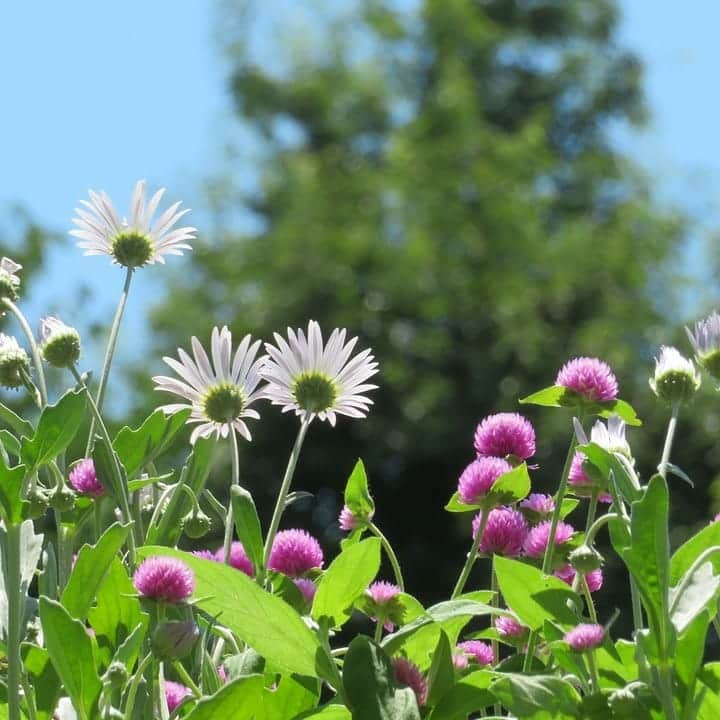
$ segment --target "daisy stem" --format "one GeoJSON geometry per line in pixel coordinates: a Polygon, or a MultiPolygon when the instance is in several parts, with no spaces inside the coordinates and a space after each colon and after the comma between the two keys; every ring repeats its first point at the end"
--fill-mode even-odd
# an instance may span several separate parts
{"type": "Polygon", "coordinates": [[[481,520],[470,551],[468,555],[465,563],[451,596],[451,600],[456,599],[463,591],[477,556],[479,547],[489,518],[489,510],[482,511],[481,520]]]}
{"type": "Polygon", "coordinates": [[[658,467],[658,471],[664,479],[667,474],[667,466],[669,462],[680,408],[680,404],[676,402],[672,406],[671,417],[669,421],[661,459],[660,464],[658,467]]]}
{"type": "MultiPolygon", "coordinates": [[[[108,447],[108,451],[111,459],[113,473],[117,487],[118,501],[125,522],[132,525],[127,539],[130,568],[135,566],[136,539],[135,537],[136,529],[130,508],[127,486],[123,480],[122,471],[109,434],[98,407],[76,367],[72,365],[69,369],[79,386],[85,389],[87,400],[91,408],[93,416],[108,447]]],[[[93,447],[89,446],[91,451],[93,447]]]]}
{"type": "Polygon", "coordinates": [[[8,662],[7,675],[7,693],[9,720],[21,720],[20,686],[22,669],[20,648],[23,607],[21,591],[21,524],[8,524],[6,533],[6,537],[4,565],[5,585],[7,589],[7,658],[8,662]]]}
{"type": "Polygon", "coordinates": [[[266,539],[263,556],[263,572],[267,571],[268,563],[274,540],[278,530],[281,518],[285,508],[286,500],[297,463],[307,430],[311,421],[308,417],[304,417],[301,423],[287,466],[276,503],[266,539]]]}
{"type": "MultiPolygon", "coordinates": [[[[230,564],[231,548],[232,544],[234,519],[231,498],[231,492],[228,495],[228,508],[225,523],[224,546],[223,556],[225,564],[230,564]]],[[[239,451],[237,437],[235,429],[231,424],[230,428],[231,448],[232,474],[232,487],[239,486],[239,451]]]]}
{"type": "Polygon", "coordinates": [[[3,302],[7,308],[11,311],[17,320],[29,344],[33,361],[38,379],[40,395],[43,406],[47,405],[48,397],[44,373],[41,356],[35,338],[27,320],[17,305],[7,298],[3,298],[3,302]]]}
{"type": "MultiPolygon", "coordinates": [[[[128,267],[124,285],[115,314],[111,328],[105,355],[96,400],[96,404],[99,411],[102,408],[106,386],[114,353],[116,347],[118,335],[128,296],[133,273],[133,267],[128,267]]],[[[85,457],[89,457],[92,451],[94,443],[94,433],[96,422],[94,417],[91,422],[88,439],[86,447],[85,457]]]]}
{"type": "Polygon", "coordinates": [[[397,583],[401,591],[405,592],[404,582],[399,562],[397,557],[385,535],[382,532],[373,522],[370,522],[368,526],[371,532],[379,538],[391,564],[397,583]]]}
{"type": "MultiPolygon", "coordinates": [[[[555,539],[563,502],[567,488],[569,474],[577,443],[576,435],[573,430],[561,477],[555,499],[555,505],[552,516],[548,540],[543,560],[542,570],[544,574],[549,574],[552,568],[552,563],[555,546],[555,539]]],[[[529,673],[537,641],[537,631],[531,631],[528,640],[527,650],[524,662],[523,673],[529,673]]]]}

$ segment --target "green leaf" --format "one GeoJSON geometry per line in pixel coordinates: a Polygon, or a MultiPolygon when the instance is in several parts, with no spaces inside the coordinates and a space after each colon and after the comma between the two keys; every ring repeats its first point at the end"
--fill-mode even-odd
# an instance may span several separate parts
{"type": "Polygon", "coordinates": [[[113,459],[115,453],[104,438],[98,437],[93,448],[92,456],[96,473],[101,482],[109,489],[111,494],[118,504],[123,496],[126,479],[124,473],[124,469],[123,465],[117,466],[113,459]]]}
{"type": "Polygon", "coordinates": [[[523,398],[519,400],[519,404],[530,404],[547,407],[565,407],[564,399],[567,395],[567,389],[562,386],[558,386],[554,385],[543,389],[523,398]]]}
{"type": "Polygon", "coordinates": [[[366,589],[376,576],[380,566],[380,540],[376,538],[369,538],[344,550],[335,558],[321,578],[313,603],[312,615],[315,619],[328,618],[332,627],[340,627],[350,618],[353,603],[366,589]]]}
{"type": "Polygon", "coordinates": [[[20,436],[30,437],[34,433],[34,429],[31,423],[17,415],[17,414],[5,405],[0,402],[0,420],[4,422],[8,425],[20,436]]]}
{"type": "MultiPolygon", "coordinates": [[[[670,585],[677,585],[682,575],[684,575],[701,554],[711,547],[720,545],[720,522],[712,522],[690,538],[676,550],[671,559],[670,568],[670,585]]],[[[720,555],[713,555],[711,561],[716,572],[720,574],[720,555]]]]}
{"type": "Polygon", "coordinates": [[[546,620],[563,625],[574,625],[577,621],[577,616],[568,606],[568,601],[579,602],[579,596],[575,593],[562,581],[552,576],[546,576],[538,569],[528,564],[513,559],[496,556],[494,560],[497,578],[500,589],[507,604],[517,615],[523,624],[534,630],[541,630],[546,620]]]}
{"type": "Polygon", "coordinates": [[[620,554],[635,580],[648,616],[653,639],[658,642],[659,653],[669,648],[671,628],[669,617],[669,549],[668,526],[668,491],[666,482],[661,476],[656,475],[651,478],[642,499],[632,504],[631,525],[631,544],[620,554]]]}
{"type": "Polygon", "coordinates": [[[104,663],[108,664],[113,655],[137,625],[147,628],[150,616],[142,612],[139,599],[134,597],[135,589],[121,560],[115,556],[111,561],[107,572],[97,592],[97,601],[88,614],[89,621],[96,634],[97,643],[104,663]]]}
{"type": "Polygon", "coordinates": [[[350,711],[344,705],[331,704],[308,712],[298,716],[295,720],[352,720],[350,711]]]}
{"type": "Polygon", "coordinates": [[[611,472],[622,496],[628,503],[640,499],[641,493],[637,483],[631,477],[623,464],[613,453],[609,452],[595,443],[578,446],[578,449],[600,472],[608,485],[611,472]]]}
{"type": "Polygon", "coordinates": [[[495,697],[487,690],[495,676],[490,672],[485,670],[478,670],[463,677],[446,693],[430,715],[430,720],[466,720],[470,713],[479,712],[493,703],[495,697]]]}
{"type": "Polygon", "coordinates": [[[46,650],[35,645],[25,644],[22,647],[24,669],[30,676],[35,695],[36,712],[37,720],[52,720],[61,690],[60,679],[51,662],[49,654],[46,650]]]}
{"type": "Polygon", "coordinates": [[[367,476],[363,462],[360,458],[356,464],[346,484],[344,495],[344,502],[354,514],[360,517],[367,517],[372,515],[375,510],[375,504],[369,492],[367,476]]]}
{"type": "Polygon", "coordinates": [[[627,425],[634,426],[641,426],[642,422],[636,413],[634,409],[628,402],[619,399],[608,403],[604,403],[603,408],[598,414],[600,417],[607,418],[614,414],[619,416],[627,425]]]}
{"type": "Polygon", "coordinates": [[[169,499],[167,507],[162,514],[159,524],[148,528],[146,544],[175,545],[181,534],[181,519],[190,510],[191,500],[187,497],[185,492],[180,491],[179,484],[184,483],[192,490],[196,497],[200,494],[206,482],[211,467],[213,452],[216,445],[216,439],[212,438],[199,438],[195,443],[181,474],[176,490],[169,499]]]}
{"type": "Polygon", "coordinates": [[[31,439],[23,437],[22,441],[21,456],[22,462],[27,468],[28,473],[34,472],[37,468],[50,462],[66,449],[75,436],[81,425],[85,415],[86,398],[85,390],[76,391],[70,390],[63,395],[55,405],[49,405],[44,408],[40,417],[36,431],[31,439]]]}
{"type": "Polygon", "coordinates": [[[102,687],[98,677],[93,656],[92,642],[83,624],[78,620],[73,619],[60,603],[41,596],[39,606],[46,647],[53,665],[63,684],[63,689],[72,701],[80,720],[90,720],[96,713],[98,700],[102,687]]]}
{"type": "Polygon", "coordinates": [[[458,492],[454,493],[444,509],[450,512],[465,512],[515,503],[525,498],[530,490],[531,484],[526,464],[523,463],[500,476],[495,482],[488,493],[477,504],[467,504],[462,502],[458,492]]]}
{"type": "Polygon", "coordinates": [[[455,674],[452,657],[452,651],[448,635],[443,631],[441,631],[438,643],[433,653],[431,666],[428,673],[427,680],[429,692],[427,704],[432,707],[449,691],[453,684],[455,674]]]}
{"type": "Polygon", "coordinates": [[[23,464],[13,468],[7,467],[1,455],[0,456],[0,511],[4,520],[9,524],[17,524],[22,521],[23,509],[28,504],[21,497],[23,480],[26,474],[26,469],[23,464]]]}
{"type": "Polygon", "coordinates": [[[149,463],[155,460],[168,446],[176,434],[184,425],[191,412],[189,408],[168,416],[160,409],[154,411],[137,429],[132,429],[126,426],[119,431],[113,442],[113,446],[125,468],[128,478],[133,478],[149,463]]]}
{"type": "Polygon", "coordinates": [[[223,564],[195,557],[191,554],[165,547],[147,547],[139,548],[139,553],[143,558],[155,555],[173,556],[181,559],[195,572],[197,606],[212,616],[217,616],[219,621],[259,653],[282,670],[310,676],[316,675],[316,656],[321,650],[318,639],[310,630],[297,612],[281,599],[266,592],[243,573],[223,564]]]}
{"type": "Polygon", "coordinates": [[[145,487],[157,484],[158,483],[168,483],[173,478],[174,470],[159,476],[149,477],[145,477],[138,479],[128,481],[127,486],[130,493],[135,492],[145,487]]]}
{"type": "Polygon", "coordinates": [[[230,492],[235,528],[243,547],[258,574],[263,568],[263,556],[264,552],[261,526],[254,501],[251,494],[244,488],[237,486],[232,486],[230,492]]]}
{"type": "Polygon", "coordinates": [[[7,453],[19,457],[21,452],[21,448],[20,441],[11,433],[7,430],[0,430],[0,443],[5,451],[7,453]]]}
{"type": "Polygon", "coordinates": [[[265,689],[262,696],[262,705],[257,714],[255,720],[294,720],[301,713],[315,706],[320,694],[320,684],[317,679],[295,675],[283,675],[277,687],[271,690],[265,689]]]}
{"type": "Polygon", "coordinates": [[[579,717],[580,696],[570,683],[560,678],[552,676],[512,674],[508,673],[491,684],[490,690],[516,717],[531,720],[563,720],[579,717]]]}
{"type": "Polygon", "coordinates": [[[674,665],[677,676],[685,688],[685,700],[683,704],[691,702],[694,694],[696,679],[702,665],[707,631],[711,619],[709,612],[702,612],[695,616],[694,620],[690,622],[684,631],[679,634],[673,653],[674,665]]]}
{"type": "Polygon", "coordinates": [[[74,618],[85,619],[89,610],[95,601],[96,594],[115,557],[127,538],[130,526],[114,523],[103,534],[94,546],[85,545],[81,548],[68,582],[63,592],[61,600],[63,605],[74,618]]]}
{"type": "Polygon", "coordinates": [[[232,718],[232,720],[253,720],[261,704],[264,681],[264,675],[252,675],[240,678],[225,685],[211,697],[201,699],[191,711],[185,716],[185,720],[216,720],[220,718],[232,718]]]}
{"type": "Polygon", "coordinates": [[[707,609],[712,609],[713,614],[717,612],[717,599],[720,589],[720,575],[715,575],[712,562],[705,562],[684,576],[678,585],[670,590],[670,612],[671,620],[677,631],[681,633],[687,628],[700,613],[707,609]]]}
{"type": "Polygon", "coordinates": [[[366,636],[358,635],[351,641],[343,667],[343,682],[352,712],[352,720],[417,720],[421,719],[414,693],[410,688],[397,688],[395,684],[392,665],[388,656],[366,636]]]}

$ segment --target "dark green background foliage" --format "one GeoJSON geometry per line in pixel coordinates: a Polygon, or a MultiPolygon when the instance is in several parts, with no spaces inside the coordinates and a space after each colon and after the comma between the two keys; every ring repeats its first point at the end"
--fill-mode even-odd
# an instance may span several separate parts
{"type": "MultiPolygon", "coordinates": [[[[294,507],[284,521],[310,528],[334,551],[342,487],[358,455],[365,459],[378,509],[376,518],[398,549],[411,591],[428,602],[447,596],[469,546],[469,519],[442,512],[463,467],[473,458],[472,435],[477,421],[490,412],[518,409],[517,398],[552,383],[559,366],[572,355],[597,355],[614,365],[623,396],[637,407],[647,426],[629,434],[645,479],[657,464],[668,412],[655,403],[646,382],[658,344],[682,341],[673,286],[687,228],[684,218],[652,201],[649,181],[613,145],[609,134],[617,124],[644,121],[640,61],[616,42],[617,6],[608,0],[424,0],[401,12],[394,3],[364,0],[337,14],[320,12],[312,34],[266,47],[267,63],[250,50],[254,14],[262,4],[222,6],[231,92],[238,117],[260,145],[256,183],[243,192],[215,182],[212,201],[217,208],[247,211],[252,230],[239,233],[218,210],[217,226],[175,270],[167,300],[152,313],[156,356],[188,346],[190,334],[207,340],[213,323],[230,325],[237,338],[248,331],[269,339],[271,332],[317,319],[326,330],[343,325],[373,348],[381,367],[373,411],[367,421],[340,420],[336,430],[314,423],[300,461],[295,487],[316,492],[315,502],[294,507]]],[[[716,400],[707,387],[696,406],[699,420],[683,412],[674,459],[698,483],[695,491],[673,482],[675,525],[707,522],[710,488],[720,457],[712,442],[720,424],[716,400]]],[[[296,431],[296,420],[267,407],[252,428],[255,441],[241,449],[242,475],[266,520],[296,431]]],[[[554,490],[569,438],[569,416],[565,410],[527,409],[539,432],[535,489],[554,490]]],[[[612,576],[599,600],[601,619],[627,595],[625,577],[612,576]]],[[[144,411],[158,403],[143,367],[136,374],[144,411]]]]}

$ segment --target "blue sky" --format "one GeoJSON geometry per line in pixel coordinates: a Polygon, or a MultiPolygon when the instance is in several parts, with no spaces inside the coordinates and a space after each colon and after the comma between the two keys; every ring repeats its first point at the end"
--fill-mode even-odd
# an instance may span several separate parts
{"type": "MultiPolygon", "coordinates": [[[[217,3],[210,0],[97,2],[74,0],[66,3],[7,2],[0,5],[0,83],[3,100],[0,121],[0,226],[8,224],[8,205],[19,202],[42,224],[62,232],[68,228],[73,209],[90,187],[106,189],[124,208],[135,180],[145,177],[151,186],[168,185],[170,198],[184,199],[194,210],[193,220],[202,227],[208,216],[202,210],[202,182],[221,165],[230,102],[224,88],[225,70],[216,39],[217,3]]],[[[622,134],[620,140],[656,180],[658,196],[691,212],[708,229],[719,222],[717,195],[720,190],[720,146],[716,141],[720,118],[720,100],[715,92],[720,53],[716,30],[720,21],[720,5],[714,0],[695,0],[678,13],[677,3],[660,3],[655,0],[622,0],[621,41],[637,51],[646,65],[646,88],[652,117],[648,129],[639,134],[622,134]]],[[[34,321],[41,311],[56,304],[64,284],[80,277],[89,282],[96,296],[90,311],[96,319],[109,316],[122,281],[121,273],[101,258],[81,258],[68,240],[53,253],[47,282],[35,286],[29,312],[34,321]]],[[[144,308],[163,291],[158,280],[161,267],[140,272],[129,308],[131,332],[141,339],[144,308]]],[[[286,0],[274,0],[270,6],[286,7],[286,0]]],[[[171,262],[179,264],[190,260],[174,257],[171,262]]],[[[700,274],[700,261],[692,267],[700,274]]]]}

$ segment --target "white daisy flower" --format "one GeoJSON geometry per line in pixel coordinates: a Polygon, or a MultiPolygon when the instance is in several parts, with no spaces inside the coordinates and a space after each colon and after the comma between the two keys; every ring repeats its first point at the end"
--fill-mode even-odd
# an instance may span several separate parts
{"type": "Polygon", "coordinates": [[[161,376],[153,377],[157,390],[173,393],[184,398],[187,402],[166,405],[161,408],[164,412],[171,414],[188,407],[193,409],[187,423],[200,423],[191,436],[190,440],[193,444],[199,437],[215,436],[226,438],[234,427],[246,440],[251,441],[251,435],[245,422],[245,418],[259,419],[259,414],[249,406],[262,395],[257,388],[261,380],[259,370],[266,360],[265,356],[255,359],[261,343],[259,339],[251,344],[251,335],[243,337],[233,357],[231,331],[226,327],[213,327],[211,339],[212,364],[197,337],[191,338],[193,357],[183,350],[178,348],[179,361],[165,356],[164,360],[181,378],[161,376]]]}
{"type": "Polygon", "coordinates": [[[360,418],[364,418],[373,402],[362,393],[378,388],[374,385],[366,384],[366,380],[378,372],[378,364],[368,349],[349,359],[358,338],[353,338],[345,343],[346,329],[334,329],[325,347],[318,322],[310,320],[308,327],[307,337],[301,328],[296,331],[288,328],[286,341],[280,334],[274,333],[276,345],[265,343],[270,358],[259,372],[268,383],[262,394],[274,404],[283,406],[282,412],[293,411],[304,419],[311,419],[316,416],[335,425],[337,414],[360,418]]]}
{"type": "Polygon", "coordinates": [[[120,219],[110,198],[105,191],[89,191],[90,202],[82,200],[81,204],[86,208],[76,208],[77,216],[71,221],[77,226],[69,234],[80,239],[78,246],[86,250],[85,255],[110,255],[115,263],[128,268],[134,268],[157,262],[165,263],[164,255],[182,255],[184,250],[192,250],[187,241],[195,239],[195,227],[172,228],[189,210],[179,211],[180,202],[173,203],[153,224],[153,216],[165,192],[164,188],[158,190],[146,204],[146,181],[142,180],[136,184],[131,202],[130,219],[120,219]]]}
{"type": "Polygon", "coordinates": [[[656,367],[654,375],[649,381],[651,388],[660,399],[672,404],[685,402],[691,398],[699,388],[701,383],[701,377],[691,360],[685,357],[675,347],[661,346],[660,358],[656,358],[656,367]]]}

